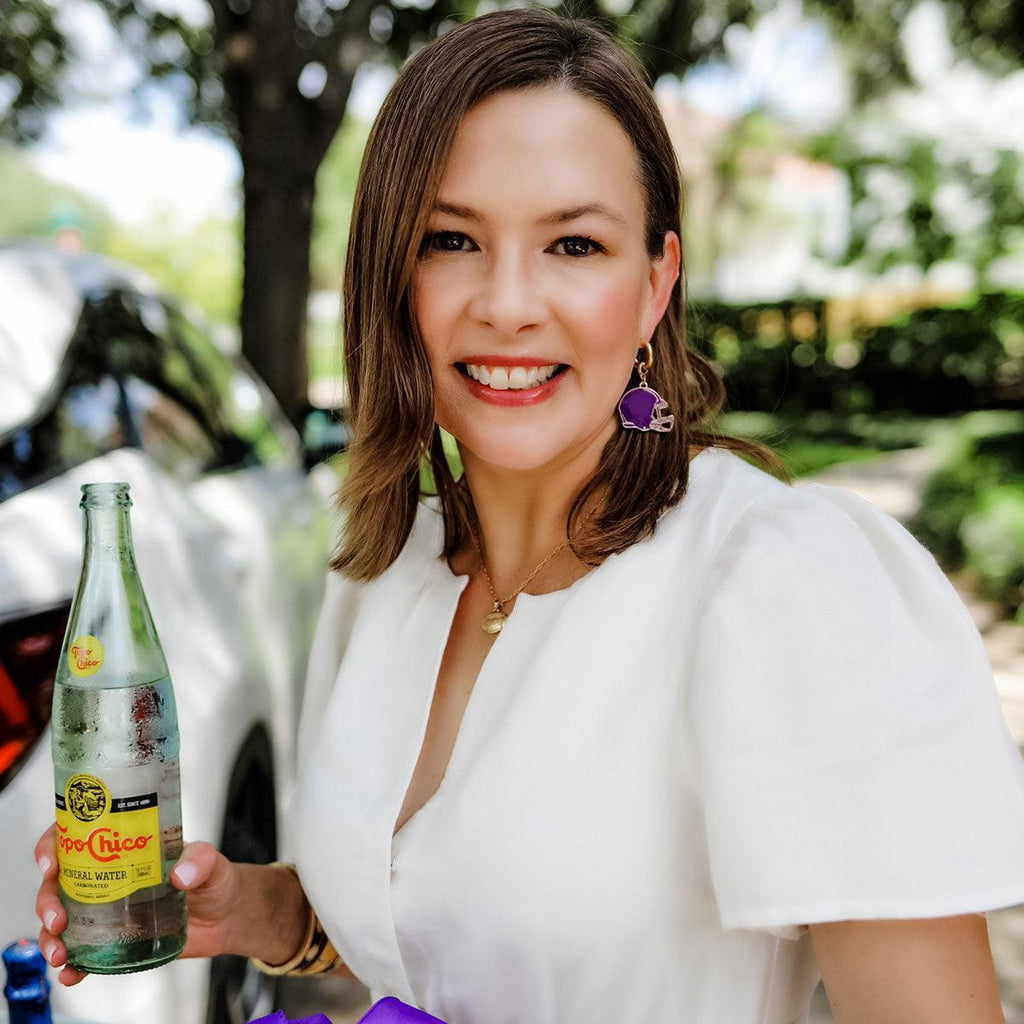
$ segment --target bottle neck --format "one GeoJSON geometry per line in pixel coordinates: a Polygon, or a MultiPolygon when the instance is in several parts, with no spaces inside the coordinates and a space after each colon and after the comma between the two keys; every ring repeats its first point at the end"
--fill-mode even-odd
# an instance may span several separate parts
{"type": "Polygon", "coordinates": [[[84,511],[85,526],[84,539],[84,553],[86,562],[115,562],[134,567],[135,562],[132,540],[129,509],[124,507],[93,507],[85,506],[84,511]]]}
{"type": "Polygon", "coordinates": [[[68,671],[67,685],[88,688],[101,688],[147,683],[167,675],[167,667],[139,576],[133,545],[127,485],[86,485],[80,506],[84,517],[83,566],[71,612],[61,664],[68,671]]]}

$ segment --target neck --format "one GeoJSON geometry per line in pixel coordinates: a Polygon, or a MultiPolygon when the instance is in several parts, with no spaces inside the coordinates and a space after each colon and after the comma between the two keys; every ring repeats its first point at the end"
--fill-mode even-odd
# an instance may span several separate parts
{"type": "MultiPolygon", "coordinates": [[[[466,481],[472,495],[478,521],[478,536],[495,589],[502,597],[516,588],[555,549],[566,540],[566,525],[569,511],[577,495],[597,469],[603,448],[617,427],[612,422],[578,449],[565,452],[551,464],[527,471],[515,471],[483,462],[467,450],[462,452],[466,481]]],[[[570,571],[576,576],[584,569],[567,548],[558,554],[534,580],[543,588],[546,582],[556,581],[570,571]]],[[[478,560],[471,543],[463,555],[462,571],[473,571],[478,560]]]]}

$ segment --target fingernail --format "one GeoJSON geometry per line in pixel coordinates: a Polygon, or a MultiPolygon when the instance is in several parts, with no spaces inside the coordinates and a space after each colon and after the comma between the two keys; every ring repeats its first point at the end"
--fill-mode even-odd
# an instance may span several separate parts
{"type": "Polygon", "coordinates": [[[53,943],[46,943],[42,951],[46,960],[51,966],[55,966],[54,962],[56,954],[56,945],[53,943]]]}
{"type": "Polygon", "coordinates": [[[185,863],[176,866],[172,872],[176,877],[180,884],[186,888],[192,885],[197,875],[197,870],[195,866],[191,864],[185,863]]]}
{"type": "Polygon", "coordinates": [[[57,919],[58,913],[55,909],[49,909],[44,915],[44,923],[47,930],[52,932],[54,923],[57,919]]]}
{"type": "Polygon", "coordinates": [[[41,873],[45,875],[52,865],[51,859],[47,855],[43,854],[39,856],[37,861],[38,867],[41,873]]]}

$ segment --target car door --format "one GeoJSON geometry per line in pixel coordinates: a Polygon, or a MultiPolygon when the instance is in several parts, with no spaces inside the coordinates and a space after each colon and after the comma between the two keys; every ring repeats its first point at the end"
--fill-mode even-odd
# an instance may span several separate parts
{"type": "Polygon", "coordinates": [[[164,304],[168,335],[192,363],[191,381],[204,395],[196,400],[208,408],[229,454],[215,472],[207,473],[191,487],[191,497],[230,532],[236,552],[244,552],[245,574],[240,587],[250,620],[259,632],[258,652],[275,699],[274,737],[282,784],[290,782],[298,713],[310,643],[321,600],[330,542],[330,516],[323,491],[304,468],[301,440],[276,405],[269,390],[240,358],[228,356],[214,344],[210,332],[196,314],[189,315],[174,305],[164,304]]]}

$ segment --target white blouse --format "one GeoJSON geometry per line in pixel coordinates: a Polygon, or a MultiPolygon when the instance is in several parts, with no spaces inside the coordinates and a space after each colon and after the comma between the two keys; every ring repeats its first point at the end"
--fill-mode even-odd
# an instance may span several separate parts
{"type": "Polygon", "coordinates": [[[294,848],[303,885],[341,956],[377,999],[391,994],[453,1024],[801,1024],[819,975],[806,923],[840,919],[934,917],[1024,903],[1024,765],[1000,713],[988,659],[974,624],[932,556],[896,521],[852,493],[818,482],[790,488],[726,449],[708,449],[693,459],[688,491],[650,537],[608,560],[562,592],[520,597],[477,677],[441,787],[391,838],[421,748],[444,646],[467,577],[454,576],[440,556],[443,529],[435,506],[424,504],[399,559],[367,586],[331,574],[311,657],[303,716],[294,848]]]}

